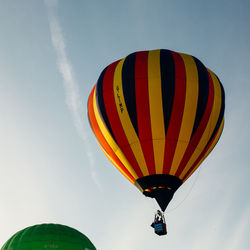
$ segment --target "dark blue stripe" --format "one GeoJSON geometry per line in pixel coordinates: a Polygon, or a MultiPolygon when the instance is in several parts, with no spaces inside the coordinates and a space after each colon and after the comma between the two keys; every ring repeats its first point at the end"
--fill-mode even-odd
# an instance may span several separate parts
{"type": "Polygon", "coordinates": [[[220,81],[217,76],[217,78],[220,84],[221,90],[221,107],[220,112],[216,125],[212,134],[208,142],[208,144],[209,144],[216,134],[219,129],[222,122],[224,116],[225,104],[225,94],[224,89],[220,81]]]}
{"type": "Polygon", "coordinates": [[[173,56],[170,50],[162,50],[164,49],[160,50],[160,63],[161,77],[162,97],[163,112],[164,116],[165,134],[167,134],[168,127],[170,122],[173,105],[175,89],[175,65],[173,56]]]}
{"type": "Polygon", "coordinates": [[[115,137],[111,128],[108,118],[105,107],[103,95],[103,81],[105,73],[108,67],[106,67],[102,72],[97,82],[96,93],[97,106],[100,114],[101,114],[102,117],[105,124],[113,138],[116,141],[115,137]]]}
{"type": "Polygon", "coordinates": [[[198,87],[199,85],[198,101],[196,115],[196,116],[192,133],[192,137],[198,128],[203,116],[206,109],[207,104],[208,100],[209,92],[209,78],[207,70],[205,67],[197,58],[193,57],[196,64],[197,69],[198,73],[198,87]]]}
{"type": "Polygon", "coordinates": [[[124,97],[129,116],[133,126],[138,136],[138,132],[137,115],[136,103],[135,82],[135,65],[136,53],[133,53],[126,57],[126,58],[123,65],[122,72],[122,84],[124,97]]]}

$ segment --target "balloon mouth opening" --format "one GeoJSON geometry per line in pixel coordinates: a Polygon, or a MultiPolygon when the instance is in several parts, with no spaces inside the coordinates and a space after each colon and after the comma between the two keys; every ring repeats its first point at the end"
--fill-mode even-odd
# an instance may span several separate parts
{"type": "Polygon", "coordinates": [[[146,195],[152,192],[159,190],[166,190],[174,192],[180,187],[183,182],[182,181],[182,180],[175,176],[166,174],[154,174],[156,175],[151,175],[145,176],[140,178],[135,181],[135,185],[136,185],[138,189],[146,195]]]}
{"type": "Polygon", "coordinates": [[[144,190],[143,189],[143,193],[145,196],[154,198],[154,194],[157,192],[165,190],[171,191],[173,189],[170,187],[161,186],[158,186],[154,187],[148,188],[144,190]]]}
{"type": "Polygon", "coordinates": [[[160,175],[152,175],[143,177],[136,180],[135,184],[140,191],[147,197],[154,198],[157,202],[163,211],[164,211],[171,200],[176,190],[181,186],[182,182],[178,177],[170,175],[162,174],[158,174],[160,175]]]}

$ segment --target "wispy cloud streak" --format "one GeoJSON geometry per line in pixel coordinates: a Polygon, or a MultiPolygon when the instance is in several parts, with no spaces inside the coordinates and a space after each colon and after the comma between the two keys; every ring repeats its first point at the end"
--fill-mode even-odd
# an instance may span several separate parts
{"type": "Polygon", "coordinates": [[[96,174],[94,170],[94,157],[92,151],[90,151],[87,145],[87,138],[85,126],[83,117],[84,117],[83,107],[80,96],[79,92],[79,88],[74,76],[74,73],[70,62],[67,56],[66,51],[66,47],[62,29],[58,18],[56,12],[58,4],[58,0],[45,0],[45,3],[48,9],[48,15],[50,28],[51,38],[57,57],[57,62],[59,71],[63,79],[65,92],[66,96],[66,102],[72,115],[73,122],[79,135],[84,142],[85,146],[85,151],[87,155],[91,169],[91,175],[93,180],[97,185],[100,189],[100,184],[97,178],[96,174]]]}

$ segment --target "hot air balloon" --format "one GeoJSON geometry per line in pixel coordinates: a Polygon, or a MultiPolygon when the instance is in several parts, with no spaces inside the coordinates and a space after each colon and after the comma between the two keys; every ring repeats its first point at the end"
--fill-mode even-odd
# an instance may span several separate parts
{"type": "Polygon", "coordinates": [[[11,237],[4,245],[0,250],[38,250],[56,248],[56,249],[73,250],[97,250],[88,238],[80,232],[75,229],[69,227],[64,225],[56,224],[39,224],[41,225],[36,225],[28,227],[18,232],[11,237]]]}
{"type": "Polygon", "coordinates": [[[213,149],[219,139],[223,129],[225,100],[223,87],[217,76],[202,64],[202,62],[193,56],[168,50],[162,49],[161,50],[143,51],[136,52],[107,66],[102,72],[96,84],[91,91],[88,102],[88,116],[90,125],[102,150],[119,171],[146,196],[155,199],[164,213],[175,192],[192,174],[213,149]]]}

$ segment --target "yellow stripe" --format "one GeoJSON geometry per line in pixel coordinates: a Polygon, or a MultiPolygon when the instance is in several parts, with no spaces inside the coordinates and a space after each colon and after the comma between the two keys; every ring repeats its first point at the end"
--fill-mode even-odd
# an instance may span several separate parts
{"type": "MultiPolygon", "coordinates": [[[[119,159],[127,169],[130,173],[135,179],[138,179],[138,177],[134,170],[122,152],[110,134],[99,113],[96,102],[96,88],[93,97],[93,104],[95,117],[97,121],[99,127],[104,137],[112,149],[119,159]]],[[[119,170],[121,170],[118,165],[119,170]]]]}
{"type": "Polygon", "coordinates": [[[208,150],[204,156],[199,162],[196,166],[190,173],[183,181],[184,182],[189,178],[200,165],[213,149],[218,141],[222,132],[224,124],[224,117],[223,120],[221,124],[218,132],[215,139],[208,150]]]}
{"type": "Polygon", "coordinates": [[[221,87],[219,82],[217,78],[213,72],[211,70],[207,69],[209,72],[211,76],[213,84],[214,84],[214,97],[215,95],[214,104],[214,109],[212,114],[213,118],[211,125],[211,128],[209,132],[209,138],[210,138],[212,134],[218,120],[221,109],[221,101],[222,103],[221,95],[222,95],[221,91],[221,87]]]}
{"type": "Polygon", "coordinates": [[[186,75],[186,94],[185,103],[182,121],[181,127],[176,148],[170,172],[171,175],[175,175],[179,165],[189,143],[192,132],[195,119],[198,99],[198,73],[196,65],[194,61],[193,57],[188,55],[179,53],[183,60],[185,65],[186,75]]]}
{"type": "Polygon", "coordinates": [[[103,152],[106,156],[111,162],[124,176],[133,184],[134,184],[134,181],[130,178],[132,177],[130,177],[124,172],[122,168],[120,168],[120,167],[113,159],[106,151],[102,146],[99,141],[98,142],[97,140],[98,144],[103,152]]]}
{"type": "Polygon", "coordinates": [[[221,89],[219,84],[217,78],[215,80],[215,75],[212,79],[213,84],[214,88],[214,100],[211,114],[210,115],[207,125],[203,134],[196,148],[189,161],[185,167],[181,175],[180,174],[180,178],[183,178],[193,164],[199,156],[200,154],[204,149],[207,144],[208,140],[209,140],[212,133],[215,128],[216,124],[217,123],[221,107],[221,89]]]}
{"type": "Polygon", "coordinates": [[[149,51],[148,58],[148,81],[149,101],[150,113],[151,125],[153,144],[154,158],[155,164],[156,174],[162,174],[163,168],[164,155],[165,147],[165,134],[164,117],[163,113],[162,94],[161,82],[160,61],[160,50],[149,51]]]}
{"type": "Polygon", "coordinates": [[[137,162],[144,176],[149,175],[148,169],[145,160],[139,139],[135,131],[129,116],[124,97],[123,93],[122,80],[122,69],[125,58],[118,63],[114,73],[114,83],[113,88],[115,101],[117,110],[119,115],[120,121],[124,131],[134,155],[137,162]]]}

